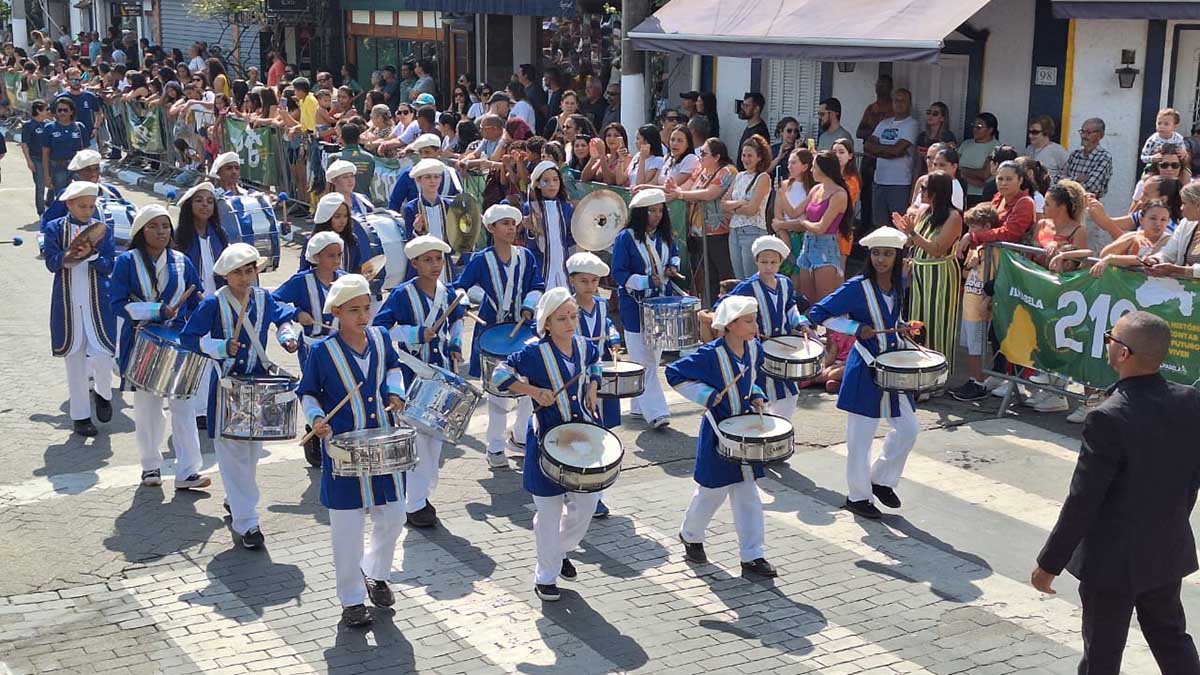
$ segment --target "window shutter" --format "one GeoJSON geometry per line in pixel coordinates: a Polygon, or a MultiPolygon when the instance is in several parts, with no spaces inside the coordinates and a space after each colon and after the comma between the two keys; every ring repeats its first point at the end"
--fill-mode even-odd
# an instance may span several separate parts
{"type": "MultiPolygon", "coordinates": [[[[763,93],[767,99],[766,121],[773,134],[777,124],[783,118],[789,116],[795,117],[803,128],[803,136],[815,136],[818,129],[817,110],[819,106],[821,67],[820,62],[804,60],[768,60],[768,82],[767,91],[763,93]]],[[[777,137],[769,140],[776,142],[781,140],[777,137]]]]}

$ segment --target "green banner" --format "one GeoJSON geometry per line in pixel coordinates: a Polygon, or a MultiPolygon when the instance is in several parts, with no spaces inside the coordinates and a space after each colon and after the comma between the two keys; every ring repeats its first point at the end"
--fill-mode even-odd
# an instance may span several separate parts
{"type": "Polygon", "coordinates": [[[126,103],[125,107],[129,144],[131,149],[147,154],[154,155],[164,153],[165,147],[161,107],[155,106],[147,111],[143,105],[126,103]]]}
{"type": "Polygon", "coordinates": [[[241,161],[241,175],[244,180],[262,186],[283,186],[279,174],[279,163],[273,154],[276,144],[274,135],[278,133],[276,129],[270,127],[254,128],[243,120],[226,116],[224,126],[227,147],[238,154],[241,161]]]}
{"type": "Polygon", "coordinates": [[[1200,324],[1196,313],[1200,305],[1200,282],[1170,278],[1159,278],[1111,267],[1098,278],[1092,278],[1086,270],[1060,275],[1052,273],[1014,252],[1005,249],[1002,253],[994,286],[993,326],[1002,352],[1010,362],[1057,374],[1098,389],[1107,388],[1117,377],[1107,363],[1103,335],[1126,313],[1143,310],[1161,317],[1171,325],[1172,345],[1162,368],[1163,376],[1181,384],[1200,386],[1200,324]]]}

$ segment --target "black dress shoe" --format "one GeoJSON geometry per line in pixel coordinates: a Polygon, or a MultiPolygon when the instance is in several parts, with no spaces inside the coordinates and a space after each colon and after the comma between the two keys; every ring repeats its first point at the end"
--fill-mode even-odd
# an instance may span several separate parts
{"type": "Polygon", "coordinates": [[[574,581],[577,577],[577,571],[576,569],[568,558],[564,558],[562,562],[560,573],[560,577],[569,581],[574,581]]]}
{"type": "Polygon", "coordinates": [[[73,433],[85,437],[94,437],[98,435],[98,430],[91,420],[92,419],[86,419],[82,420],[73,420],[73,433]]]}
{"type": "Polygon", "coordinates": [[[901,507],[901,501],[893,488],[872,484],[872,490],[873,494],[883,505],[893,509],[897,509],[901,507]]]}
{"type": "Polygon", "coordinates": [[[685,548],[685,559],[691,562],[699,564],[706,564],[708,561],[703,544],[699,543],[691,543],[684,541],[681,534],[678,538],[685,548]]]}
{"type": "Polygon", "coordinates": [[[342,622],[349,627],[360,627],[370,625],[373,620],[373,616],[367,607],[362,604],[352,606],[343,608],[342,615],[342,622]]]}
{"type": "MultiPolygon", "coordinates": [[[[322,467],[321,438],[317,436],[312,436],[304,445],[304,452],[305,458],[309,465],[316,468],[322,467]]],[[[306,434],[311,431],[311,426],[305,425],[306,434]]]]}
{"type": "Polygon", "coordinates": [[[372,579],[364,575],[364,582],[370,599],[373,604],[378,607],[391,607],[395,602],[393,593],[386,581],[372,579]]]}
{"type": "Polygon", "coordinates": [[[225,500],[222,504],[224,510],[231,515],[231,508],[227,500],[225,500]]]}
{"type": "Polygon", "coordinates": [[[879,519],[883,516],[879,510],[870,500],[852,501],[847,498],[843,508],[857,515],[871,519],[879,519]]]}
{"type": "Polygon", "coordinates": [[[430,511],[436,515],[436,509],[430,500],[426,499],[426,506],[430,511]]]}
{"type": "Polygon", "coordinates": [[[759,558],[753,561],[741,563],[741,568],[744,573],[750,573],[765,577],[777,577],[778,573],[775,567],[764,558],[759,558]]]}
{"type": "Polygon", "coordinates": [[[544,601],[549,602],[555,602],[561,599],[561,593],[555,584],[535,584],[535,594],[544,601]]]}
{"type": "Polygon", "coordinates": [[[265,538],[259,527],[254,527],[242,535],[242,546],[247,549],[254,550],[261,548],[265,542],[265,538]]]}
{"type": "Polygon", "coordinates": [[[107,423],[111,420],[113,412],[111,402],[103,398],[94,391],[91,394],[97,420],[102,423],[107,423]]]}
{"type": "Polygon", "coordinates": [[[412,527],[424,529],[436,526],[438,520],[431,506],[427,502],[427,505],[416,511],[407,514],[407,524],[412,527]]]}
{"type": "Polygon", "coordinates": [[[204,414],[196,417],[197,430],[202,431],[207,430],[207,418],[204,414]]]}

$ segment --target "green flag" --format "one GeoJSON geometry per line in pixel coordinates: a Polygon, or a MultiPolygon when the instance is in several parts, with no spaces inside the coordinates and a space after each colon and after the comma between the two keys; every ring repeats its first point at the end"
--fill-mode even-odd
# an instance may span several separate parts
{"type": "Polygon", "coordinates": [[[1136,310],[1148,311],[1169,322],[1172,332],[1172,345],[1161,370],[1165,377],[1181,384],[1200,386],[1200,321],[1196,320],[1200,302],[1200,282],[1170,278],[1159,278],[1111,267],[1096,279],[1085,270],[1057,276],[1012,251],[1004,250],[1001,256],[995,283],[993,325],[1002,352],[1010,362],[1065,376],[1094,388],[1103,389],[1115,382],[1117,374],[1107,365],[1104,335],[1123,315],[1136,310]]]}
{"type": "Polygon", "coordinates": [[[237,153],[241,161],[241,175],[243,180],[265,188],[280,185],[278,159],[274,154],[274,148],[278,147],[277,138],[278,130],[270,127],[256,128],[242,120],[226,116],[224,123],[227,149],[237,153]]]}
{"type": "Polygon", "coordinates": [[[160,154],[165,151],[165,147],[162,129],[162,117],[161,108],[156,106],[147,110],[143,105],[126,103],[125,108],[130,148],[148,154],[160,154]]]}

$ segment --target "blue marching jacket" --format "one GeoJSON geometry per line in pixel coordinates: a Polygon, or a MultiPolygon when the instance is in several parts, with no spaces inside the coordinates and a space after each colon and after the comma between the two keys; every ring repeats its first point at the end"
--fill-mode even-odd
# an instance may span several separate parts
{"type": "MultiPolygon", "coordinates": [[[[771,290],[756,273],[741,282],[728,294],[721,298],[737,295],[755,298],[758,304],[757,320],[760,340],[768,338],[794,334],[802,326],[808,323],[798,310],[794,287],[790,278],[781,274],[775,274],[776,288],[771,290]]],[[[799,390],[795,383],[776,379],[766,376],[764,388],[769,400],[774,401],[797,395],[799,390]]],[[[720,299],[713,307],[719,306],[720,299]]]]}
{"type": "MultiPolygon", "coordinates": [[[[334,319],[332,314],[324,313],[324,304],[330,287],[321,282],[316,273],[315,268],[309,268],[294,275],[273,291],[272,295],[276,301],[291,305],[297,309],[297,315],[301,312],[307,313],[315,319],[319,319],[323,326],[312,325],[303,327],[297,354],[301,369],[307,361],[310,346],[334,331],[334,319]]],[[[334,280],[347,273],[339,269],[334,271],[334,280]]]]}
{"type": "MultiPolygon", "coordinates": [[[[575,245],[571,229],[574,207],[567,199],[557,199],[544,202],[550,206],[546,210],[552,209],[557,213],[560,245],[559,258],[562,263],[559,273],[564,280],[568,277],[565,265],[567,259],[571,254],[571,250],[575,245]]],[[[542,224],[543,232],[538,236],[526,230],[524,245],[533,252],[544,278],[550,278],[550,272],[547,268],[547,254],[542,251],[550,245],[549,236],[545,229],[549,227],[548,217],[544,215],[542,224]]],[[[530,212],[530,203],[519,205],[524,215],[529,216],[530,212]]]]}
{"type": "Polygon", "coordinates": [[[593,381],[600,383],[599,349],[576,334],[572,339],[573,349],[571,354],[563,354],[547,336],[510,355],[493,373],[493,383],[502,390],[507,390],[522,376],[530,385],[555,392],[582,370],[582,374],[572,385],[557,395],[555,405],[536,410],[526,434],[526,451],[523,463],[523,487],[533,495],[548,497],[564,494],[566,490],[549,480],[539,466],[540,442],[549,430],[565,422],[578,421],[601,424],[584,411],[583,404],[588,384],[593,381]]]}
{"type": "MultiPolygon", "coordinates": [[[[80,223],[69,215],[48,223],[45,240],[44,262],[48,270],[54,274],[51,299],[50,318],[51,347],[53,356],[67,356],[74,341],[74,310],[71,300],[72,269],[63,267],[63,260],[75,235],[96,221],[80,223]]],[[[90,313],[82,320],[91,322],[101,347],[111,353],[115,352],[115,322],[109,299],[109,282],[115,259],[113,231],[109,227],[91,260],[79,263],[87,267],[90,299],[90,313]]]]}
{"type": "MultiPolygon", "coordinates": [[[[415,221],[418,214],[423,210],[427,212],[432,209],[440,212],[441,219],[440,232],[436,232],[426,216],[426,233],[448,242],[446,229],[450,226],[448,222],[447,210],[451,202],[446,198],[440,198],[434,202],[427,202],[420,196],[405,203],[401,210],[405,228],[405,240],[410,241],[418,235],[415,231],[415,221]]],[[[447,280],[454,279],[457,273],[452,262],[457,251],[446,254],[442,279],[447,280]]],[[[415,277],[416,273],[415,266],[409,265],[407,271],[407,280],[415,277]]]]}
{"type": "MultiPolygon", "coordinates": [[[[388,208],[395,211],[401,211],[406,204],[420,196],[419,189],[415,181],[411,176],[411,166],[401,171],[394,186],[389,195],[388,208]]],[[[456,177],[452,176],[454,170],[446,166],[443,173],[443,179],[438,191],[440,197],[447,198],[454,198],[460,191],[456,184],[456,177]]]]}
{"type": "Polygon", "coordinates": [[[121,254],[116,260],[110,282],[111,310],[116,319],[117,331],[117,361],[120,373],[124,373],[133,347],[137,325],[144,323],[162,323],[161,310],[164,305],[175,306],[190,286],[194,290],[167,325],[181,330],[189,315],[198,307],[203,296],[203,289],[198,274],[188,258],[178,251],[165,249],[166,284],[159,288],[154,263],[147,263],[142,253],[135,249],[121,254]],[[129,303],[156,303],[154,308],[131,308],[129,303]]]}
{"type": "Polygon", "coordinates": [[[712,422],[718,423],[732,416],[753,411],[751,404],[754,399],[767,400],[763,390],[762,345],[756,340],[746,341],[743,356],[737,357],[722,337],[702,346],[695,352],[674,362],[666,368],[667,382],[683,396],[708,409],[711,414],[703,417],[697,447],[697,456],[693,479],[702,486],[712,488],[724,487],[745,480],[761,478],[764,474],[762,465],[747,466],[724,459],[717,453],[718,441],[712,422]],[[743,371],[749,369],[748,373],[737,380],[737,384],[714,407],[713,399],[743,371]]]}
{"type": "MultiPolygon", "coordinates": [[[[351,218],[349,222],[353,228],[355,242],[354,246],[346,246],[344,238],[342,248],[342,268],[349,273],[359,273],[362,264],[372,257],[369,238],[363,226],[357,218],[351,218]]],[[[302,247],[298,271],[303,272],[313,267],[313,263],[309,262],[306,255],[309,239],[306,239],[302,247]]]]}
{"type": "MultiPolygon", "coordinates": [[[[310,352],[297,393],[301,398],[307,422],[311,426],[317,417],[326,417],[325,411],[333,409],[359,382],[363,384],[351,397],[350,402],[327,420],[335,435],[357,430],[378,428],[387,424],[387,399],[392,394],[402,398],[405,394],[399,359],[382,328],[367,327],[367,352],[356,356],[368,358],[366,373],[359,367],[354,350],[336,333],[314,345],[310,352]]],[[[400,472],[361,480],[356,477],[335,477],[332,472],[332,461],[322,444],[322,476],[320,494],[321,505],[331,509],[346,510],[398,501],[402,493],[400,472]]]]}
{"type": "MultiPolygon", "coordinates": [[[[238,336],[239,348],[235,357],[228,357],[227,342],[237,324],[240,306],[235,308],[232,294],[226,285],[214,295],[205,298],[190,316],[180,336],[183,346],[196,351],[202,351],[221,363],[222,374],[237,375],[268,375],[268,364],[262,362],[252,344],[252,334],[266,350],[270,324],[276,325],[278,342],[283,343],[296,338],[290,325],[298,311],[279,303],[262,287],[252,287],[246,317],[238,336]]],[[[220,378],[213,377],[208,394],[208,418],[215,421],[208,424],[208,435],[212,439],[219,424],[216,414],[216,393],[220,378]]]]}
{"type": "Polygon", "coordinates": [[[658,228],[646,244],[635,238],[632,230],[627,228],[618,235],[613,245],[612,258],[612,275],[617,284],[618,308],[624,331],[641,333],[640,299],[677,295],[665,274],[665,267],[678,267],[680,262],[678,247],[673,241],[668,246],[658,228]],[[651,249],[657,258],[660,286],[651,289],[650,283],[652,260],[651,249]]]}
{"type": "Polygon", "coordinates": [[[487,325],[476,323],[473,332],[469,374],[475,377],[480,376],[479,337],[483,330],[495,324],[507,322],[521,322],[521,310],[527,309],[533,312],[544,290],[544,281],[532,252],[522,246],[512,246],[510,262],[512,273],[500,260],[492,246],[474,254],[452,286],[467,291],[477,285],[484,291],[484,298],[479,309],[479,316],[487,325]]]}
{"type": "MultiPolygon", "coordinates": [[[[424,338],[424,329],[433,325],[454,300],[456,291],[438,281],[436,296],[432,298],[418,287],[415,278],[393,289],[374,317],[373,324],[387,330],[390,336],[399,346],[426,363],[447,369],[451,368],[450,353],[461,353],[461,336],[466,308],[464,301],[455,308],[439,329],[437,336],[427,343],[424,338]]],[[[412,378],[412,373],[404,366],[405,378],[412,378]]]]}
{"type": "MultiPolygon", "coordinates": [[[[901,321],[902,299],[899,289],[893,289],[891,308],[887,303],[885,294],[862,275],[849,279],[838,289],[809,309],[808,316],[812,322],[855,337],[863,324],[870,325],[877,331],[893,328],[901,321]]],[[[899,394],[883,391],[875,384],[872,365],[863,356],[864,349],[873,358],[883,352],[901,348],[900,338],[894,334],[885,334],[869,340],[858,339],[847,360],[846,368],[839,392],[837,407],[845,411],[875,418],[900,416],[899,394]]]]}
{"type": "MultiPolygon", "coordinates": [[[[187,250],[180,249],[189,259],[199,274],[203,274],[203,259],[201,239],[207,239],[212,255],[213,265],[227,247],[218,232],[223,227],[214,213],[207,226],[205,234],[202,238],[198,233],[187,250]]],[[[214,287],[218,289],[227,284],[224,278],[213,273],[212,278],[214,287]]]]}
{"type": "MultiPolygon", "coordinates": [[[[612,349],[620,344],[620,339],[611,319],[609,318],[607,300],[595,295],[593,311],[589,312],[579,305],[579,334],[586,338],[605,338],[601,340],[589,341],[600,348],[602,361],[612,361],[612,349]]],[[[611,428],[620,424],[620,399],[606,398],[600,401],[603,424],[606,428],[611,428]]]]}
{"type": "MultiPolygon", "coordinates": [[[[48,224],[52,221],[66,216],[68,212],[65,202],[59,199],[65,188],[57,190],[51,202],[47,206],[41,217],[39,229],[44,235],[48,224]]],[[[104,220],[99,202],[100,199],[113,199],[118,201],[127,202],[123,195],[117,187],[111,184],[102,182],[98,184],[102,190],[98,200],[95,214],[96,220],[104,220]]]]}

